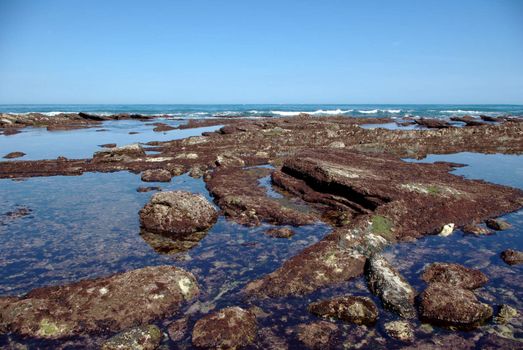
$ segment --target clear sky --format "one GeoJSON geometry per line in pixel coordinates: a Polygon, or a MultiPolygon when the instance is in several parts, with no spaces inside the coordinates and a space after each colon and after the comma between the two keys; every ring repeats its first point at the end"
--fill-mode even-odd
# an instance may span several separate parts
{"type": "Polygon", "coordinates": [[[506,0],[348,1],[266,0],[254,1],[182,0],[85,0],[0,0],[0,103],[504,103],[523,104],[523,0],[506,0]]]}

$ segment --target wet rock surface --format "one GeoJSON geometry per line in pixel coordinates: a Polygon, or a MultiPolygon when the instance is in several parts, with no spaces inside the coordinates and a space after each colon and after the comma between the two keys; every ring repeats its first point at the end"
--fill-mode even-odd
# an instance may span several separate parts
{"type": "Polygon", "coordinates": [[[270,229],[266,231],[266,234],[272,237],[279,238],[288,238],[292,237],[295,233],[291,228],[287,228],[286,227],[282,228],[276,228],[270,229]]]}
{"type": "Polygon", "coordinates": [[[151,169],[143,172],[141,176],[142,181],[147,182],[167,182],[171,181],[172,175],[170,171],[163,169],[151,169]]]}
{"type": "Polygon", "coordinates": [[[390,337],[394,338],[403,342],[412,342],[414,339],[414,331],[411,324],[407,321],[394,321],[385,323],[384,327],[386,332],[390,337]]]}
{"type": "Polygon", "coordinates": [[[458,264],[444,263],[433,263],[426,268],[422,276],[423,280],[428,283],[444,283],[466,289],[476,289],[488,282],[487,276],[479,270],[470,269],[458,264]]]}
{"type": "Polygon", "coordinates": [[[154,194],[149,202],[140,212],[140,224],[149,232],[166,234],[185,235],[205,230],[212,226],[217,219],[218,214],[214,207],[202,195],[189,193],[182,191],[167,191],[154,194]]]}
{"type": "Polygon", "coordinates": [[[199,290],[195,277],[190,273],[178,268],[169,266],[157,266],[135,270],[105,278],[81,281],[74,284],[36,289],[24,296],[8,303],[0,312],[0,323],[4,329],[25,336],[53,339],[88,333],[106,331],[120,331],[138,324],[144,324],[161,317],[175,313],[184,303],[198,296],[199,290]]]}
{"type": "Polygon", "coordinates": [[[96,152],[93,156],[93,162],[117,162],[128,161],[132,160],[136,158],[145,157],[145,152],[142,147],[138,144],[133,144],[119,147],[114,147],[109,149],[96,152]]]}
{"type": "Polygon", "coordinates": [[[222,349],[238,349],[252,343],[256,337],[257,331],[257,326],[256,317],[251,312],[238,307],[229,307],[204,317],[197,321],[192,332],[192,341],[193,345],[203,348],[222,349]]]}
{"type": "Polygon", "coordinates": [[[334,343],[334,340],[339,329],[337,325],[330,322],[324,321],[317,322],[298,325],[296,328],[296,332],[298,340],[308,349],[327,349],[332,347],[334,343]]]}
{"type": "Polygon", "coordinates": [[[375,323],[378,316],[378,309],[372,300],[366,297],[346,296],[311,303],[308,308],[310,312],[321,317],[331,317],[357,324],[371,324],[375,323]]]}
{"type": "Polygon", "coordinates": [[[501,257],[505,263],[509,264],[510,265],[516,265],[523,264],[523,253],[522,251],[518,251],[511,249],[507,249],[501,253],[501,257]]]}
{"type": "Polygon", "coordinates": [[[506,230],[511,228],[511,225],[505,221],[501,219],[489,219],[485,222],[487,226],[488,227],[497,231],[501,231],[506,230]]]}
{"type": "Polygon", "coordinates": [[[112,337],[102,344],[101,350],[120,350],[124,349],[129,350],[154,350],[160,345],[162,334],[161,330],[156,325],[148,325],[139,327],[132,328],[112,337]]]}
{"type": "Polygon", "coordinates": [[[488,305],[480,302],[472,291],[448,284],[442,283],[432,283],[424,290],[420,296],[420,316],[425,320],[438,325],[461,327],[466,329],[479,326],[492,316],[494,310],[488,305]]]}

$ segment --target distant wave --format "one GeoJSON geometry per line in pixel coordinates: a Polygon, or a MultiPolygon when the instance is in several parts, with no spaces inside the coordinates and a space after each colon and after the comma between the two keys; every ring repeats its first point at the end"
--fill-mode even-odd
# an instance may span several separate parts
{"type": "Polygon", "coordinates": [[[335,110],[320,110],[322,109],[311,112],[305,111],[269,111],[273,114],[283,116],[296,116],[302,113],[313,115],[335,115],[349,113],[353,111],[352,109],[346,110],[337,109],[335,110]]]}
{"type": "Polygon", "coordinates": [[[481,111],[467,110],[463,110],[457,109],[459,110],[445,110],[441,111],[441,113],[456,114],[481,114],[486,113],[481,111]]]}
{"type": "Polygon", "coordinates": [[[374,109],[370,110],[360,110],[356,111],[359,113],[366,114],[376,114],[380,112],[383,113],[389,113],[396,114],[401,112],[401,109],[374,109]]]}

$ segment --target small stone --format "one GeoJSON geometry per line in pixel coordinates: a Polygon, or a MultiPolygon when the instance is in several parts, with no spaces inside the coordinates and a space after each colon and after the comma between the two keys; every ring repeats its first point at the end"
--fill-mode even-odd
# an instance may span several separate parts
{"type": "Polygon", "coordinates": [[[500,308],[497,315],[494,319],[495,322],[499,324],[505,324],[509,323],[512,319],[518,316],[518,311],[514,308],[508,305],[504,304],[500,306],[500,308]]]}
{"type": "Polygon", "coordinates": [[[439,234],[440,236],[445,237],[446,237],[452,234],[454,230],[455,225],[453,224],[455,223],[451,223],[444,225],[441,230],[439,234]]]}
{"type": "Polygon", "coordinates": [[[272,237],[279,238],[288,238],[292,237],[295,233],[291,228],[287,228],[286,227],[282,228],[274,228],[270,229],[265,232],[268,235],[272,237]]]}
{"type": "Polygon", "coordinates": [[[409,322],[405,321],[393,321],[384,324],[384,327],[388,335],[391,337],[404,342],[410,342],[414,340],[414,332],[412,326],[409,322]]]}
{"type": "Polygon", "coordinates": [[[493,233],[490,229],[474,224],[468,224],[470,225],[465,225],[462,229],[463,232],[468,234],[481,235],[489,235],[493,233]]]}
{"type": "Polygon", "coordinates": [[[103,343],[102,350],[154,350],[159,346],[162,338],[162,334],[159,328],[154,325],[145,326],[132,328],[114,336],[103,343]]]}
{"type": "Polygon", "coordinates": [[[335,141],[329,144],[329,148],[333,148],[338,149],[345,148],[346,145],[343,142],[339,141],[335,141]]]}
{"type": "Polygon", "coordinates": [[[165,168],[173,175],[171,176],[178,176],[183,174],[184,172],[185,174],[185,168],[183,165],[177,164],[172,164],[174,165],[169,165],[165,168]]]}
{"type": "Polygon", "coordinates": [[[378,309],[372,300],[366,297],[352,296],[345,296],[312,303],[309,306],[309,311],[322,317],[332,317],[360,325],[365,324],[372,324],[376,322],[378,315],[378,309]]]}
{"type": "Polygon", "coordinates": [[[24,152],[12,152],[7,154],[2,158],[9,159],[19,158],[22,157],[26,155],[24,152]]]}
{"type": "Polygon", "coordinates": [[[239,307],[228,307],[217,312],[206,316],[197,321],[193,329],[192,336],[192,344],[198,347],[218,349],[236,349],[251,344],[255,339],[257,332],[257,324],[255,315],[250,312],[239,307]]]}
{"type": "Polygon", "coordinates": [[[241,167],[245,166],[245,162],[240,158],[232,155],[226,154],[222,154],[217,156],[215,163],[217,166],[224,167],[241,167]]]}
{"type": "Polygon", "coordinates": [[[167,182],[171,181],[172,176],[170,171],[163,169],[151,169],[143,172],[141,176],[141,180],[145,182],[167,182]]]}
{"type": "Polygon", "coordinates": [[[494,230],[499,231],[510,229],[513,226],[511,225],[505,221],[500,219],[489,219],[485,222],[488,227],[494,230]]]}
{"type": "Polygon", "coordinates": [[[501,253],[501,257],[504,261],[506,263],[510,265],[515,265],[522,264],[523,262],[523,252],[511,249],[507,249],[501,253]]]}

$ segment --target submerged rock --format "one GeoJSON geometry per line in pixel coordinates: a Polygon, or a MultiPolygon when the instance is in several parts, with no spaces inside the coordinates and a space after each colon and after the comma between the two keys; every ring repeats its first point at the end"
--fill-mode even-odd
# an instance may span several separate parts
{"type": "Polygon", "coordinates": [[[162,338],[162,332],[156,325],[148,325],[146,326],[136,327],[132,328],[114,336],[103,343],[101,349],[106,350],[154,350],[159,346],[162,338]]]}
{"type": "Polygon", "coordinates": [[[485,222],[488,227],[494,230],[499,231],[510,229],[513,226],[511,225],[505,221],[500,219],[489,219],[485,221],[485,222]]]}
{"type": "Polygon", "coordinates": [[[508,305],[504,304],[500,306],[498,313],[494,319],[496,323],[501,324],[505,324],[509,323],[512,319],[518,316],[518,311],[514,308],[508,305]]]}
{"type": "Polygon", "coordinates": [[[171,234],[167,235],[149,232],[145,230],[141,230],[140,235],[144,241],[148,244],[157,252],[161,254],[174,254],[187,251],[198,245],[198,244],[208,233],[204,231],[200,231],[188,234],[180,235],[173,235],[171,234]]]}
{"type": "Polygon", "coordinates": [[[24,152],[12,152],[7,154],[2,158],[9,159],[19,158],[22,157],[26,155],[24,152]]]}
{"type": "Polygon", "coordinates": [[[367,260],[366,273],[370,290],[375,294],[380,297],[385,307],[397,313],[404,318],[413,318],[417,315],[414,306],[414,300],[416,292],[405,279],[401,276],[397,270],[393,268],[385,258],[379,255],[376,255],[367,260]]]}
{"type": "Polygon", "coordinates": [[[407,321],[391,321],[393,322],[388,322],[384,324],[385,332],[391,337],[398,340],[405,342],[410,342],[414,340],[414,332],[411,323],[407,321]]]}
{"type": "Polygon", "coordinates": [[[491,230],[485,227],[475,224],[468,224],[463,227],[462,230],[464,233],[478,235],[488,235],[493,233],[491,230]]]}
{"type": "Polygon", "coordinates": [[[99,147],[106,148],[114,148],[118,145],[115,143],[106,143],[108,144],[103,144],[99,145],[99,147]]]}
{"type": "Polygon", "coordinates": [[[105,150],[99,151],[94,153],[93,157],[93,161],[98,162],[115,162],[128,161],[133,160],[137,158],[142,158],[146,156],[145,152],[141,145],[137,144],[125,145],[127,146],[116,147],[105,150]]]}
{"type": "Polygon", "coordinates": [[[296,327],[296,331],[298,340],[302,343],[309,349],[328,349],[332,347],[335,337],[338,332],[338,328],[337,325],[330,322],[324,321],[317,322],[306,324],[301,324],[296,327]]]}
{"type": "Polygon", "coordinates": [[[177,320],[171,323],[168,327],[168,334],[172,341],[176,342],[182,340],[185,336],[188,330],[188,320],[187,316],[177,320]]]}
{"type": "Polygon", "coordinates": [[[198,347],[218,349],[236,349],[251,344],[255,339],[257,332],[257,324],[255,315],[250,312],[239,307],[228,307],[217,312],[206,316],[197,321],[193,329],[192,336],[192,344],[198,347]]]}
{"type": "Polygon", "coordinates": [[[430,129],[434,128],[435,129],[448,128],[452,126],[449,123],[442,119],[437,119],[421,118],[419,119],[415,119],[414,122],[420,126],[424,126],[430,129]]]}
{"type": "Polygon", "coordinates": [[[352,296],[345,296],[312,303],[308,306],[310,312],[322,317],[332,317],[360,325],[363,324],[372,324],[378,319],[378,309],[372,300],[366,297],[352,296]]]}
{"type": "Polygon", "coordinates": [[[420,296],[420,315],[422,319],[437,325],[452,326],[464,328],[473,328],[479,326],[486,320],[492,316],[493,310],[489,305],[479,302],[472,291],[448,284],[442,283],[431,283],[420,296]]]}
{"type": "Polygon", "coordinates": [[[149,202],[140,212],[140,223],[147,231],[155,233],[174,234],[188,234],[208,229],[215,223],[218,215],[216,210],[211,203],[200,194],[193,194],[183,191],[169,191],[154,194],[149,202]]]}
{"type": "Polygon", "coordinates": [[[155,186],[151,186],[145,187],[141,186],[137,188],[136,191],[142,193],[154,191],[160,191],[162,190],[161,187],[155,186]]]}
{"type": "Polygon", "coordinates": [[[426,268],[422,276],[423,280],[428,283],[432,283],[436,282],[441,283],[445,283],[465,289],[476,289],[488,282],[487,276],[479,270],[470,269],[458,264],[448,263],[433,263],[426,268]]]}
{"type": "Polygon", "coordinates": [[[190,273],[172,266],[157,266],[144,268],[104,278],[81,281],[73,284],[35,289],[26,295],[7,304],[0,311],[0,327],[23,336],[54,339],[87,333],[104,331],[117,332],[141,324],[146,324],[158,318],[174,314],[184,302],[191,300],[198,295],[199,290],[195,277],[190,273]]]}
{"type": "Polygon", "coordinates": [[[167,182],[171,181],[172,175],[170,171],[163,169],[151,169],[143,172],[141,176],[141,180],[145,182],[167,182]]]}
{"type": "Polygon", "coordinates": [[[507,249],[501,253],[501,257],[504,261],[506,263],[510,265],[514,265],[521,264],[523,263],[523,252],[511,249],[507,249]]]}
{"type": "Polygon", "coordinates": [[[291,228],[284,227],[282,228],[274,228],[270,229],[265,232],[268,235],[272,237],[279,238],[288,238],[292,237],[295,233],[291,228]]]}

